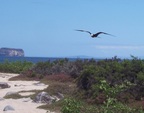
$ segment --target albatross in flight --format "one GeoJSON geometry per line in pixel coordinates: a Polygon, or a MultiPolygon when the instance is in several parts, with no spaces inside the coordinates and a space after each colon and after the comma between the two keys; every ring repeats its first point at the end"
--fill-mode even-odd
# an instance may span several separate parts
{"type": "Polygon", "coordinates": [[[89,33],[92,38],[95,38],[99,36],[97,35],[104,34],[108,35],[113,36],[113,35],[103,32],[98,32],[94,34],[89,31],[81,30],[77,30],[75,31],[85,32],[89,33]]]}

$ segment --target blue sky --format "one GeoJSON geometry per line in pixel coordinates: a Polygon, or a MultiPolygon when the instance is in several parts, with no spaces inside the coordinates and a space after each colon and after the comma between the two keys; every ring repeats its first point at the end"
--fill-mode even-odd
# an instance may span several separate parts
{"type": "Polygon", "coordinates": [[[85,56],[106,58],[115,56],[128,58],[132,55],[139,57],[144,57],[144,49],[144,0],[95,0],[0,0],[0,47],[21,48],[25,51],[25,56],[42,57],[58,57],[81,56],[85,56]],[[113,37],[106,35],[100,35],[101,38],[91,38],[88,33],[75,31],[75,29],[81,29],[88,30],[94,33],[101,31],[109,33],[114,35],[117,37],[113,37]]]}

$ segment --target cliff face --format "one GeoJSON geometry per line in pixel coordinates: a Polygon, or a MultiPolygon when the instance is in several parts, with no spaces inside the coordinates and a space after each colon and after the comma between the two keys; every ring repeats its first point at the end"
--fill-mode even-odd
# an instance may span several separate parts
{"type": "Polygon", "coordinates": [[[22,49],[8,48],[0,48],[0,56],[10,56],[11,57],[15,56],[20,57],[24,57],[24,51],[22,49]]]}

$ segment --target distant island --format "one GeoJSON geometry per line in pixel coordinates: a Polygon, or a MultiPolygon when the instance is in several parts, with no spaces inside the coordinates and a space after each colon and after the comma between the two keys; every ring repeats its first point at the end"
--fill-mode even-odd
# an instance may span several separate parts
{"type": "Polygon", "coordinates": [[[9,48],[0,48],[0,56],[14,57],[24,57],[24,53],[23,49],[9,48]]]}

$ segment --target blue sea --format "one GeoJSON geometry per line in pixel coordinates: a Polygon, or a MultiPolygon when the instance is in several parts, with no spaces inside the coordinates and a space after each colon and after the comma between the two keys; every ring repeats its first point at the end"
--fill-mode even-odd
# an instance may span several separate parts
{"type": "MultiPolygon", "coordinates": [[[[40,62],[53,61],[60,59],[64,59],[65,58],[53,57],[6,57],[0,56],[0,63],[2,63],[6,61],[12,62],[19,61],[26,61],[34,63],[40,62]]],[[[75,61],[77,59],[86,59],[84,58],[67,58],[71,61],[75,61]]]]}
{"type": "MultiPolygon", "coordinates": [[[[66,58],[70,61],[74,61],[78,59],[84,60],[85,59],[95,59],[97,61],[105,59],[108,59],[106,58],[99,58],[85,57],[8,57],[0,56],[0,63],[2,63],[6,61],[12,62],[19,61],[26,61],[34,63],[40,62],[53,61],[60,59],[65,59],[66,58]]],[[[107,58],[110,59],[112,58],[107,58]]],[[[130,59],[132,58],[127,58],[130,59]]],[[[122,59],[124,59],[123,57],[122,59]]]]}

